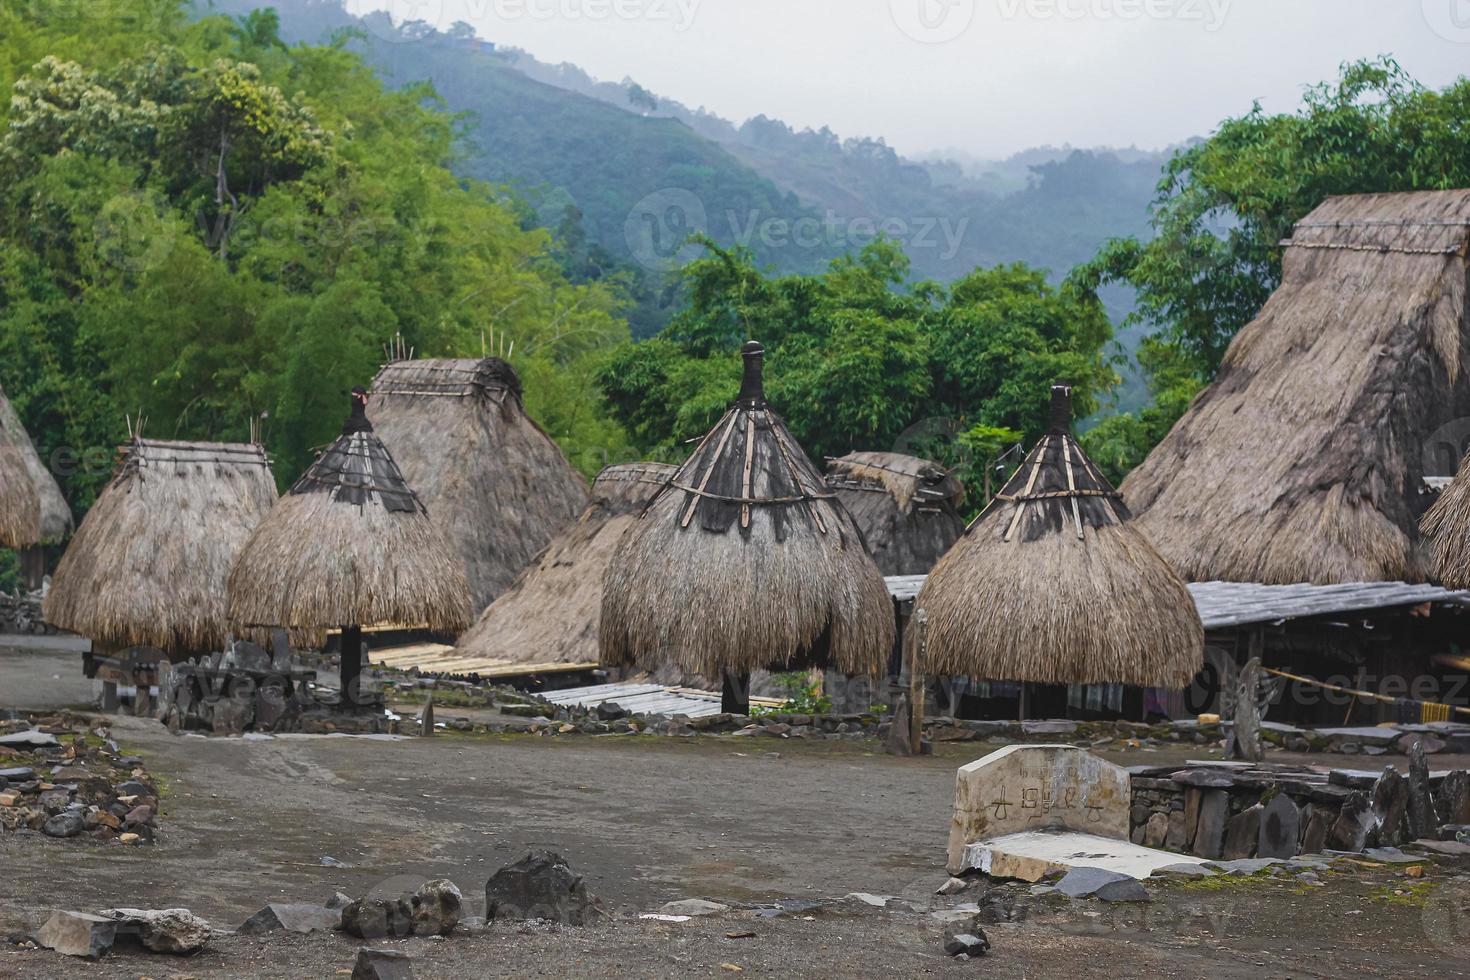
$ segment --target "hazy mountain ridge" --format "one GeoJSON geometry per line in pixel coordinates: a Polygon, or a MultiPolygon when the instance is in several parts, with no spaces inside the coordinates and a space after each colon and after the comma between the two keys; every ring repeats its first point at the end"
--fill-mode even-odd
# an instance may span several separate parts
{"type": "MultiPolygon", "coordinates": [[[[524,51],[476,38],[463,24],[442,32],[419,25],[395,25],[382,13],[355,19],[335,0],[276,2],[286,41],[322,42],[351,29],[360,34],[349,42],[394,86],[428,80],[449,108],[467,118],[465,151],[456,168],[465,175],[512,186],[534,211],[527,219],[558,230],[562,245],[558,258],[578,277],[620,274],[632,280],[637,305],[629,314],[637,337],[660,329],[675,303],[665,273],[690,253],[672,248],[689,231],[704,231],[720,243],[749,245],[761,263],[783,272],[813,272],[883,232],[903,242],[917,277],[949,281],[978,267],[1019,261],[1048,270],[1056,280],[1112,236],[1149,236],[1148,211],[1166,152],[1039,146],[996,162],[956,153],[906,159],[880,138],[840,138],[828,128],[800,131],[762,114],[740,124],[649,91],[632,80],[601,82],[573,64],[549,65],[524,51]]],[[[265,4],[258,0],[216,0],[208,10],[238,16],[265,4]]],[[[1115,288],[1103,297],[1115,319],[1131,309],[1131,295],[1115,288]]]]}

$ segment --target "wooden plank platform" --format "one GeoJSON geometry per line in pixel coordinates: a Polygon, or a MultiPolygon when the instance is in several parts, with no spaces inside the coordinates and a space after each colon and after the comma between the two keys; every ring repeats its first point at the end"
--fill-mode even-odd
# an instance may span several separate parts
{"type": "Polygon", "coordinates": [[[517,677],[538,674],[576,673],[596,669],[600,665],[595,662],[566,663],[562,662],[524,663],[473,656],[459,653],[454,647],[435,643],[422,643],[368,652],[371,665],[401,670],[418,669],[425,673],[474,674],[489,678],[517,677]]]}

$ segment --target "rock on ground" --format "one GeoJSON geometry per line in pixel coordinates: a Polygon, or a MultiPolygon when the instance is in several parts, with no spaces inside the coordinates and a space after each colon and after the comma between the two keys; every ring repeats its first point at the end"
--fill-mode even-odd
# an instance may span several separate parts
{"type": "Polygon", "coordinates": [[[96,959],[110,950],[115,940],[117,922],[105,917],[76,912],[56,911],[34,936],[38,944],[62,954],[96,959]]]}
{"type": "Polygon", "coordinates": [[[660,914],[675,915],[683,915],[696,917],[719,914],[729,911],[730,907],[726,905],[701,899],[688,899],[666,903],[659,910],[660,914]]]}
{"type": "Polygon", "coordinates": [[[492,921],[499,919],[517,920],[540,919],[576,926],[584,925],[595,911],[600,909],[600,902],[589,893],[582,877],[571,870],[563,857],[551,851],[536,851],[497,872],[486,884],[486,918],[492,921]]]}
{"type": "Polygon", "coordinates": [[[399,899],[363,899],[352,903],[341,911],[341,929],[350,935],[363,939],[399,938],[408,936],[412,930],[412,910],[406,901],[399,899]]]}
{"type": "Polygon", "coordinates": [[[406,954],[397,951],[363,948],[359,951],[350,980],[414,980],[414,974],[410,957],[406,954]]]}
{"type": "Polygon", "coordinates": [[[977,929],[971,931],[951,934],[945,938],[944,951],[951,956],[963,956],[971,957],[983,955],[990,950],[990,942],[984,932],[977,929]]]}
{"type": "Polygon", "coordinates": [[[1066,873],[1056,886],[1057,891],[1070,898],[1082,898],[1092,896],[1105,886],[1116,882],[1135,881],[1127,875],[1095,867],[1074,867],[1066,873]]]}
{"type": "Polygon", "coordinates": [[[115,921],[118,936],[133,936],[150,951],[183,955],[193,954],[203,949],[213,930],[207,921],[186,909],[147,910],[119,908],[104,910],[99,914],[115,921]]]}
{"type": "Polygon", "coordinates": [[[452,882],[442,879],[428,882],[419,887],[409,899],[411,910],[411,927],[414,934],[420,936],[449,935],[460,921],[462,913],[462,894],[452,882]]]}
{"type": "Polygon", "coordinates": [[[244,922],[237,930],[238,934],[250,935],[282,930],[303,934],[315,931],[328,932],[340,927],[342,918],[341,911],[308,904],[295,904],[273,903],[267,905],[244,922]]]}

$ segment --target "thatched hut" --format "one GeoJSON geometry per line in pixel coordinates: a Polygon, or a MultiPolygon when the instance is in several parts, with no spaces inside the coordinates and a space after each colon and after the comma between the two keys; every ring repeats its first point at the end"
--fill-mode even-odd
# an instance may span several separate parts
{"type": "MultiPolygon", "coordinates": [[[[40,496],[27,464],[27,460],[17,441],[18,423],[12,428],[5,411],[0,411],[0,547],[15,549],[25,548],[39,543],[42,510],[40,496]]],[[[5,399],[0,392],[0,402],[5,399]]]]}
{"type": "Polygon", "coordinates": [[[1432,576],[1447,588],[1459,590],[1470,589],[1470,454],[1461,463],[1457,475],[1440,493],[1421,521],[1422,532],[1429,547],[1432,576]]]}
{"type": "Polygon", "coordinates": [[[73,530],[73,515],[58,484],[42,460],[4,391],[0,388],[0,545],[20,550],[23,577],[29,588],[39,588],[44,574],[44,554],[39,546],[59,542],[73,530]],[[25,493],[24,481],[19,478],[15,465],[17,457],[23,465],[37,499],[33,511],[25,493]]]}
{"type": "Polygon", "coordinates": [[[929,575],[914,604],[928,616],[925,674],[1050,684],[1112,684],[1183,688],[1203,665],[1204,629],[1187,587],[1132,523],[1120,497],[1083,451],[1070,432],[1070,387],[1053,386],[1051,427],[1010,480],[929,575]]]}
{"type": "Polygon", "coordinates": [[[525,412],[520,381],[511,365],[497,357],[478,360],[423,359],[394,361],[383,368],[372,385],[374,427],[436,523],[451,541],[464,564],[477,614],[506,589],[559,532],[574,522],[589,502],[586,483],[552,439],[525,412]]]}
{"type": "Polygon", "coordinates": [[[364,412],[368,394],[360,388],[353,391],[352,410],[340,436],[314,462],[258,526],[237,557],[228,579],[229,618],[240,627],[342,628],[341,675],[344,707],[359,701],[356,685],[362,662],[361,626],[382,623],[422,626],[437,632],[458,633],[470,622],[470,599],[463,569],[442,530],[430,521],[424,505],[407,483],[364,412]]]}
{"type": "Polygon", "coordinates": [[[724,678],[727,710],[740,710],[748,701],[748,678],[752,670],[828,666],[849,674],[877,675],[885,666],[895,631],[892,608],[881,575],[865,551],[856,525],[765,398],[762,385],[762,346],[752,341],[744,346],[744,378],[738,398],[624,536],[609,565],[604,590],[599,641],[602,663],[617,666],[633,663],[650,671],[669,663],[685,673],[724,678]]]}
{"type": "Polygon", "coordinates": [[[604,468],[593,483],[592,502],[577,522],[557,536],[538,560],[486,609],[474,626],[459,639],[457,651],[467,656],[514,663],[585,663],[598,661],[598,633],[605,571],[621,537],[650,498],[674,475],[675,466],[655,463],[629,463],[604,468]]]}
{"type": "Polygon", "coordinates": [[[1417,524],[1427,502],[1423,477],[1437,471],[1428,437],[1453,420],[1470,415],[1470,324],[1466,306],[1467,248],[1470,244],[1470,190],[1331,197],[1298,224],[1283,256],[1283,283],[1230,345],[1215,382],[1203,391],[1165,439],[1120,487],[1141,529],[1187,580],[1230,580],[1275,584],[1424,579],[1430,569],[1417,524]]]}
{"type": "Polygon", "coordinates": [[[962,483],[935,462],[892,452],[857,452],[828,461],[827,483],[861,529],[868,551],[884,576],[925,575],[963,532],[965,525],[957,510],[965,495],[962,483]]]}
{"type": "Polygon", "coordinates": [[[174,660],[222,649],[230,630],[226,612],[226,578],[238,551],[277,498],[267,454],[260,445],[163,441],[138,437],[122,448],[118,469],[73,536],[57,568],[42,610],[48,623],[91,638],[100,652],[142,646],[156,648],[174,660]]]}

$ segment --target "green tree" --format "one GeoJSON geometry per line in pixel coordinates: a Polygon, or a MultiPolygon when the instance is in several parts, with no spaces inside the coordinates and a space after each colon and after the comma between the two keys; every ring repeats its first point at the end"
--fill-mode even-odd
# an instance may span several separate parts
{"type": "Polygon", "coordinates": [[[1470,79],[1461,79],[1438,92],[1418,84],[1391,58],[1346,63],[1336,81],[1310,87],[1298,112],[1269,115],[1257,104],[1243,116],[1225,120],[1211,137],[1177,153],[1166,166],[1152,210],[1153,239],[1115,239],[1070,276],[1075,289],[1092,290],[1111,281],[1134,287],[1139,304],[1126,323],[1147,325],[1157,344],[1139,354],[1156,401],[1142,416],[1111,420],[1090,439],[1115,474],[1126,473],[1165,434],[1194,394],[1214,373],[1231,339],[1254,316],[1281,280],[1281,245],[1296,223],[1330,195],[1464,187],[1470,182],[1470,79]]]}
{"type": "Polygon", "coordinates": [[[1110,334],[1106,316],[1090,292],[1050,287],[1041,273],[1016,265],[976,271],[950,288],[909,279],[908,259],[895,243],[883,239],[834,262],[822,276],[772,275],[758,270],[750,253],[702,240],[705,252],[681,271],[688,302],[657,339],[614,349],[597,377],[614,417],[647,446],[673,455],[679,442],[698,436],[717,419],[738,389],[740,366],[736,353],[745,339],[758,339],[768,348],[766,391],[807,451],[815,457],[891,447],[930,455],[984,482],[972,448],[955,438],[976,426],[1034,436],[1046,425],[1050,383],[1062,379],[1076,384],[1079,410],[1091,411],[1097,393],[1115,382],[1100,353],[1110,334]]]}
{"type": "Polygon", "coordinates": [[[629,338],[618,282],[572,283],[553,255],[550,233],[524,228],[524,209],[498,189],[451,173],[462,132],[426,86],[389,92],[357,56],[340,45],[285,47],[273,14],[186,21],[182,4],[139,2],[131,18],[106,4],[83,33],[67,0],[0,5],[4,73],[14,95],[0,110],[0,378],[45,454],[67,448],[94,461],[58,472],[73,503],[84,509],[108,475],[112,447],[125,435],[124,415],[144,415],[150,435],[238,440],[260,418],[282,482],[292,479],[341,423],[345,390],[372,377],[395,333],[424,355],[476,356],[492,331],[525,377],[533,413],[589,470],[627,441],[595,396],[589,375],[603,350],[629,338]]]}

